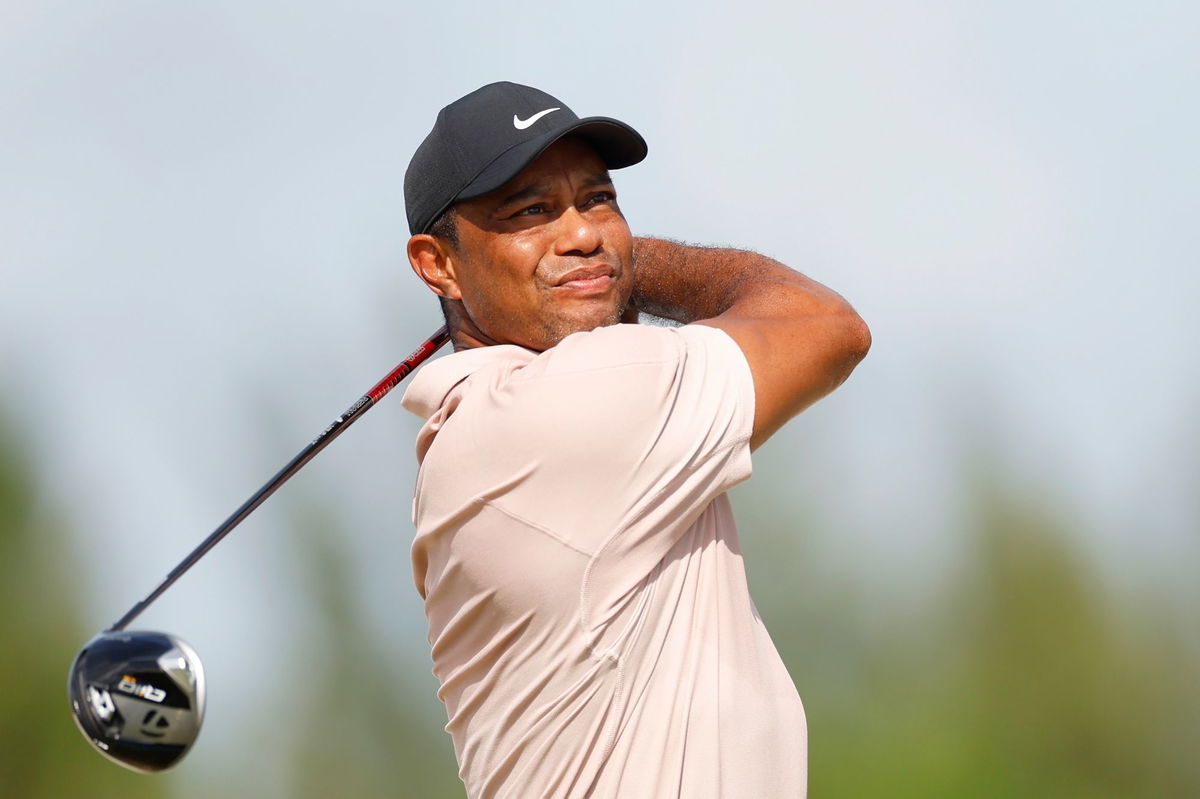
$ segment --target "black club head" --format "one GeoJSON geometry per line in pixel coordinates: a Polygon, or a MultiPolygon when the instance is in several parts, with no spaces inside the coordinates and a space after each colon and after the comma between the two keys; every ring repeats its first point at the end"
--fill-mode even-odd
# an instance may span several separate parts
{"type": "Polygon", "coordinates": [[[196,652],[182,640],[163,632],[103,632],[88,642],[76,658],[71,669],[68,688],[73,714],[82,733],[98,751],[121,765],[139,772],[160,772],[173,766],[185,755],[199,734],[205,708],[205,685],[202,665],[196,652]]]}

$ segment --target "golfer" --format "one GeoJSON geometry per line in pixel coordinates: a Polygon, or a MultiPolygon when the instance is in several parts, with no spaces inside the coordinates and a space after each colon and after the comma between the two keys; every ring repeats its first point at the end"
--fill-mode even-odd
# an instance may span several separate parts
{"type": "MultiPolygon", "coordinates": [[[[805,796],[806,728],[801,700],[749,596],[737,530],[725,492],[751,475],[751,452],[797,413],[842,383],[869,348],[869,331],[839,295],[773,260],[752,253],[632,237],[608,171],[638,163],[648,152],[641,136],[623,122],[601,117],[578,118],[562,101],[531,87],[496,82],[446,106],[410,163],[405,182],[410,262],[417,275],[440,299],[456,351],[418,372],[402,402],[425,421],[418,438],[412,558],[416,586],[425,603],[433,662],[462,778],[470,797],[776,798],[805,796]],[[683,323],[675,328],[636,325],[638,309],[683,323]]],[[[753,214],[753,198],[729,200],[714,190],[712,199],[753,214]]]]}

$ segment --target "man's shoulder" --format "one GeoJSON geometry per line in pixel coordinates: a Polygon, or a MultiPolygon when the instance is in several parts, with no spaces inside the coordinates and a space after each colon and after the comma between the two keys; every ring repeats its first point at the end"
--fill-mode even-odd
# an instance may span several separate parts
{"type": "Polygon", "coordinates": [[[458,352],[430,364],[417,375],[404,396],[403,406],[426,419],[447,406],[455,407],[472,394],[486,399],[488,405],[498,404],[511,413],[514,402],[529,402],[535,407],[558,402],[577,403],[579,397],[594,394],[616,401],[614,394],[631,396],[654,390],[656,373],[670,383],[683,364],[701,353],[714,353],[715,360],[724,360],[737,345],[718,329],[699,325],[668,327],[651,325],[621,324],[569,335],[553,348],[539,353],[512,345],[497,345],[458,352]]]}
{"type": "Polygon", "coordinates": [[[634,324],[619,324],[569,335],[554,347],[542,353],[527,367],[525,376],[529,377],[644,363],[652,363],[679,359],[683,344],[676,329],[634,324]]]}
{"type": "Polygon", "coordinates": [[[675,329],[628,324],[620,324],[569,335],[555,346],[540,353],[500,353],[483,364],[462,383],[464,396],[483,395],[485,403],[498,405],[498,410],[508,414],[521,407],[533,412],[551,412],[565,404],[574,407],[602,402],[619,405],[622,397],[644,393],[661,379],[669,382],[686,356],[686,338],[675,329]]]}
{"type": "Polygon", "coordinates": [[[528,370],[539,374],[542,370],[553,372],[563,369],[590,368],[676,361],[703,353],[719,358],[739,357],[740,353],[732,339],[722,331],[711,326],[696,324],[680,326],[668,326],[645,324],[620,324],[570,335],[554,347],[540,354],[529,366],[528,370]]]}
{"type": "Polygon", "coordinates": [[[675,415],[683,418],[700,411],[700,407],[731,391],[741,399],[753,395],[748,369],[734,341],[718,329],[696,325],[670,328],[660,326],[621,324],[569,335],[554,347],[527,361],[497,362],[463,382],[462,399],[463,405],[495,422],[495,427],[529,433],[529,428],[542,428],[565,440],[581,434],[577,427],[603,420],[619,420],[628,432],[639,427],[656,428],[675,415]]]}

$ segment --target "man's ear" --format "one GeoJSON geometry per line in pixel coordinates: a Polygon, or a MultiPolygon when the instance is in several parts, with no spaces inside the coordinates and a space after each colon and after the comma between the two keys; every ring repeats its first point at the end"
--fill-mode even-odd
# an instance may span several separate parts
{"type": "Polygon", "coordinates": [[[409,239],[407,247],[408,258],[415,273],[435,294],[453,300],[461,300],[461,293],[456,277],[455,254],[445,241],[429,234],[416,234],[409,239]]]}

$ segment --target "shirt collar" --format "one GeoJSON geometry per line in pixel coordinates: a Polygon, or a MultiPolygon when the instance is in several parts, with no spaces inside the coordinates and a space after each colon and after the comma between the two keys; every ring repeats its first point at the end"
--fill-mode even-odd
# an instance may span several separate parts
{"type": "Polygon", "coordinates": [[[426,365],[416,374],[400,400],[403,407],[420,418],[427,420],[443,406],[454,387],[479,370],[492,364],[516,362],[525,363],[534,359],[538,353],[515,345],[506,344],[473,348],[456,352],[438,359],[426,365]]]}

